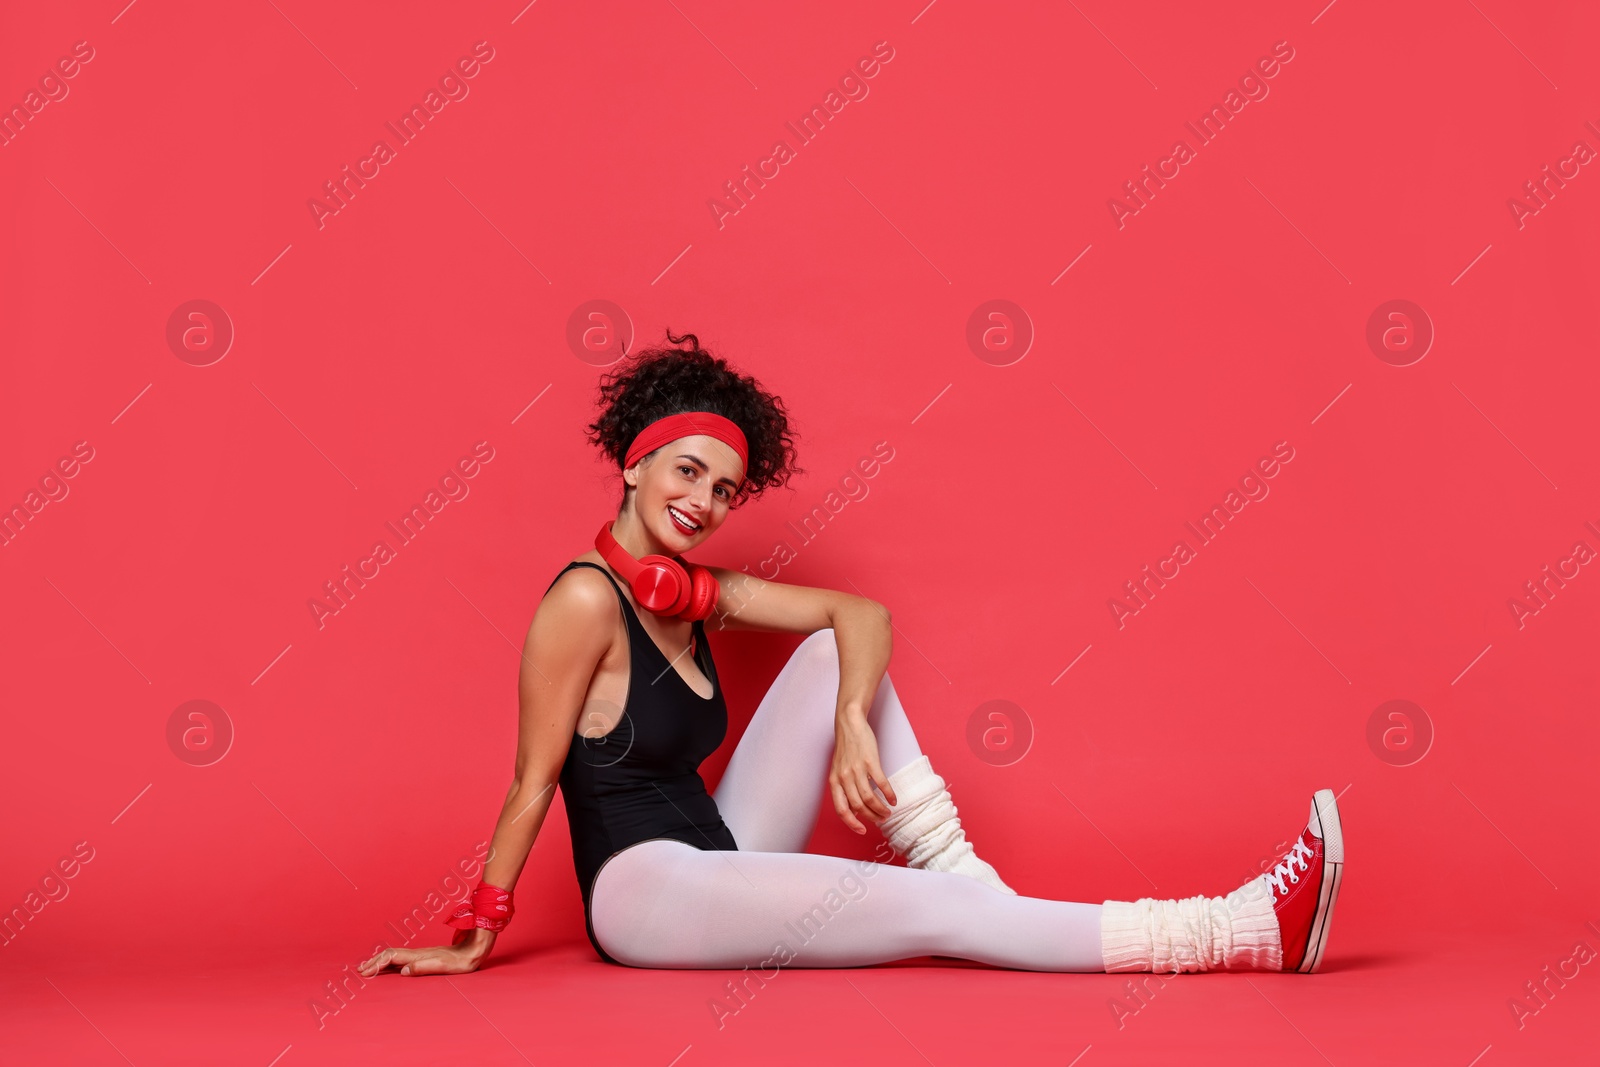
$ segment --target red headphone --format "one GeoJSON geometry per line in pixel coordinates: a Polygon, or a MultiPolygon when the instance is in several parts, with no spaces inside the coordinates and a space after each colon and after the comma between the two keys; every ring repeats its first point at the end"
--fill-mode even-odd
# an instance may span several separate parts
{"type": "Polygon", "coordinates": [[[609,520],[600,528],[594,545],[605,560],[629,582],[634,597],[643,607],[657,615],[689,620],[702,620],[712,615],[719,597],[720,587],[714,575],[705,567],[692,563],[685,565],[671,558],[657,554],[649,554],[637,560],[617,542],[611,532],[615,520],[609,520]]]}

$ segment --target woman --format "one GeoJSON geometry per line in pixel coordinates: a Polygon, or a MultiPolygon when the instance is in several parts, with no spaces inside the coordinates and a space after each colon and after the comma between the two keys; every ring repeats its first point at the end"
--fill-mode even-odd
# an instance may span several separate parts
{"type": "Polygon", "coordinates": [[[1321,961],[1345,857],[1333,792],[1317,791],[1307,827],[1274,868],[1224,897],[1078,903],[1017,896],[967,842],[945,783],[924,754],[886,671],[893,639],[887,608],[863,596],[761,580],[735,570],[686,564],[681,555],[704,545],[738,504],[798,473],[783,402],[699,347],[698,338],[667,334],[673,347],[641,351],[600,384],[602,413],[590,435],[621,466],[625,489],[616,519],[551,583],[529,628],[520,681],[520,729],[515,771],[480,884],[448,922],[458,930],[451,946],[383,949],[360,966],[361,973],[454,974],[477,970],[513,913],[512,890],[560,784],[590,942],[607,962],[667,968],[843,967],[940,954],[1016,969],[1051,971],[1315,970],[1321,961]],[[715,611],[719,628],[807,633],[762,700],[712,797],[696,768],[726,737],[726,707],[702,621],[715,611]],[[803,853],[822,798],[824,775],[835,813],[859,835],[874,823],[906,867],[803,853]]]}

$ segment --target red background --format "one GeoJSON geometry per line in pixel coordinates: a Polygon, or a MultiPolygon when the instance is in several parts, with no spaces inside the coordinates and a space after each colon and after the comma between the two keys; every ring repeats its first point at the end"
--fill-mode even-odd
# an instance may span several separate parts
{"type": "MultiPolygon", "coordinates": [[[[1600,935],[1591,789],[1600,580],[1588,565],[1520,628],[1507,602],[1600,524],[1594,433],[1597,178],[1588,164],[1520,228],[1507,202],[1582,142],[1600,149],[1593,7],[1576,3],[1077,5],[631,3],[210,4],[115,0],[17,7],[0,16],[0,102],[10,109],[80,40],[94,56],[0,151],[5,227],[0,504],[17,505],[80,440],[94,455],[0,552],[6,723],[0,904],[9,912],[82,840],[94,857],[0,952],[8,1062],[118,1063],[723,1063],[856,1056],[876,1062],[1131,1062],[1538,1063],[1593,1055],[1597,978],[1585,966],[1519,1026],[1508,999],[1600,935]],[[582,437],[601,369],[567,345],[569,319],[592,299],[623,307],[641,345],[686,329],[786,399],[808,474],[737,515],[697,558],[755,568],[783,538],[799,549],[779,580],[858,591],[892,607],[897,630],[891,674],[979,849],[1021,892],[1083,901],[1227,892],[1301,828],[1313,788],[1340,791],[1350,860],[1325,975],[1207,975],[1170,982],[1118,1025],[1126,977],[1032,974],[930,961],[857,971],[786,971],[720,1031],[706,1005],[731,974],[606,968],[585,941],[563,817],[554,808],[518,887],[519,915],[485,971],[444,981],[371,981],[319,1024],[312,1002],[489,833],[510,778],[519,645],[544,587],[615,509],[617,478],[582,437]],[[306,604],[481,440],[494,450],[469,489],[320,630],[306,604]],[[1295,453],[1256,501],[1120,629],[1106,605],[1281,440],[1295,453]],[[307,204],[481,40],[494,55],[427,127],[320,229],[307,204]],[[1283,40],[1294,51],[1255,100],[1120,229],[1106,204],[1283,40]],[[882,40],[894,51],[856,99],[720,228],[708,204],[882,40]],[[1437,335],[1420,362],[1391,366],[1366,344],[1368,317],[1394,298],[1423,308],[1437,335]],[[966,744],[967,719],[990,699],[1019,704],[1035,735],[1022,760],[994,767],[966,744]],[[236,335],[222,360],[195,367],[165,340],[174,309],[197,298],[223,308],[236,335]],[[218,704],[235,734],[221,761],[193,767],[168,747],[168,720],[190,699],[218,704]],[[995,298],[1020,306],[1036,336],[1022,359],[997,367],[967,346],[973,311],[995,298]],[[1397,767],[1366,739],[1373,710],[1395,698],[1420,706],[1435,735],[1422,760],[1397,767]],[[788,531],[883,440],[894,456],[808,545],[788,531]]],[[[703,772],[711,785],[795,636],[714,635],[734,728],[703,772]]],[[[826,813],[814,848],[869,854],[826,813]]]]}

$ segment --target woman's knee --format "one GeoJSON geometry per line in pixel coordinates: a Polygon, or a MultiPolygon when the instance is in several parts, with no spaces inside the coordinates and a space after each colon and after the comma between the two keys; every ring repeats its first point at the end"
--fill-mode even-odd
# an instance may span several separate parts
{"type": "MultiPolygon", "coordinates": [[[[828,673],[837,677],[840,665],[836,632],[831,627],[818,630],[807,636],[795,650],[791,658],[813,669],[828,673]]],[[[887,670],[880,681],[879,694],[893,693],[893,688],[887,670]]]]}
{"type": "Polygon", "coordinates": [[[791,658],[810,668],[838,673],[839,663],[836,632],[830,627],[815,631],[806,637],[795,650],[791,658]]]}
{"type": "MultiPolygon", "coordinates": [[[[820,704],[825,706],[827,730],[831,739],[835,709],[834,703],[840,676],[840,661],[835,631],[831,628],[823,628],[807,636],[791,655],[791,664],[803,670],[809,675],[824,678],[829,697],[820,704]]],[[[867,711],[876,723],[881,720],[886,708],[892,705],[892,713],[904,719],[890,673],[886,671],[881,678],[867,711]]]]}

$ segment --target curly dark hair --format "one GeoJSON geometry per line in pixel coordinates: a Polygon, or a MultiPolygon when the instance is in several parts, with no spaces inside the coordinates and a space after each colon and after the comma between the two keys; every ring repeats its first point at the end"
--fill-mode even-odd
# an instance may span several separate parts
{"type": "MultiPolygon", "coordinates": [[[[675,337],[668,327],[666,335],[671,347],[649,347],[623,359],[616,369],[601,379],[599,390],[600,416],[586,427],[586,436],[621,467],[630,444],[646,426],[665,416],[683,412],[710,411],[736,422],[746,438],[748,451],[747,475],[729,505],[736,507],[770,488],[785,486],[792,476],[806,471],[795,463],[794,436],[783,401],[700,346],[697,336],[690,333],[675,337]],[[690,348],[675,347],[689,342],[690,348]]],[[[624,500],[630,487],[623,485],[624,500]]]]}

